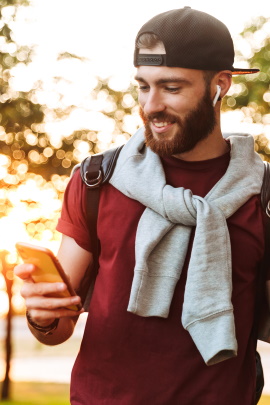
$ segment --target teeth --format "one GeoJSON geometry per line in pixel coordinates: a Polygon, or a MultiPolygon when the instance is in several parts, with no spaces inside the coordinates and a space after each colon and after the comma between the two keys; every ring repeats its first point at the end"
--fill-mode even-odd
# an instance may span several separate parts
{"type": "Polygon", "coordinates": [[[154,124],[155,126],[160,128],[163,127],[164,127],[170,124],[171,123],[165,122],[155,122],[154,124]]]}

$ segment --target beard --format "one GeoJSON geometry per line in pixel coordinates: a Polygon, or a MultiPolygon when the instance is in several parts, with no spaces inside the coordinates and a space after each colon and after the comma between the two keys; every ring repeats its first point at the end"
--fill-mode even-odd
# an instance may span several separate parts
{"type": "Polygon", "coordinates": [[[209,87],[207,87],[202,98],[198,103],[197,107],[189,112],[185,118],[181,119],[177,116],[163,112],[157,112],[148,115],[144,114],[143,110],[140,106],[140,114],[145,126],[145,143],[154,152],[160,156],[163,157],[175,155],[190,151],[197,145],[197,143],[206,138],[213,130],[216,124],[215,110],[214,109],[209,87]],[[170,122],[178,125],[178,129],[175,135],[171,138],[167,139],[166,134],[161,134],[158,139],[155,138],[150,127],[150,122],[154,119],[164,122],[170,122]]]}

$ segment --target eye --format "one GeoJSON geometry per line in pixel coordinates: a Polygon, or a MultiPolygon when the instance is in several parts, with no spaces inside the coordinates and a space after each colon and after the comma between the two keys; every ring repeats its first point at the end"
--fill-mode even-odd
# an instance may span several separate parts
{"type": "Polygon", "coordinates": [[[139,85],[139,90],[142,92],[148,91],[149,90],[149,86],[145,85],[139,85]]]}
{"type": "Polygon", "coordinates": [[[171,93],[177,93],[182,89],[179,87],[173,87],[169,86],[171,87],[166,87],[165,90],[171,93]]]}

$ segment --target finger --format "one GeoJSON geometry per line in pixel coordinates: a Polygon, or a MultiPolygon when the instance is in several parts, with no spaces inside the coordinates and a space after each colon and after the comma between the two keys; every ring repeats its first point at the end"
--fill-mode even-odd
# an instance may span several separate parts
{"type": "Polygon", "coordinates": [[[84,312],[84,311],[83,307],[81,310],[77,311],[73,311],[63,308],[59,308],[55,310],[35,309],[33,309],[28,311],[30,315],[32,320],[36,323],[40,325],[48,324],[52,322],[55,318],[74,317],[78,317],[80,314],[84,312]]]}
{"type": "Polygon", "coordinates": [[[31,296],[33,297],[26,298],[26,306],[28,310],[34,309],[51,310],[56,310],[65,308],[69,307],[76,308],[74,307],[81,304],[81,300],[79,296],[70,297],[66,298],[42,297],[38,296],[31,296]]]}
{"type": "Polygon", "coordinates": [[[67,289],[67,286],[63,283],[47,283],[40,282],[36,283],[25,283],[22,287],[21,291],[21,295],[25,298],[33,296],[45,296],[51,294],[58,295],[67,289]]]}
{"type": "Polygon", "coordinates": [[[35,266],[32,264],[28,263],[24,263],[14,267],[14,274],[20,278],[25,281],[28,280],[32,280],[31,277],[32,274],[35,269],[35,266]]]}

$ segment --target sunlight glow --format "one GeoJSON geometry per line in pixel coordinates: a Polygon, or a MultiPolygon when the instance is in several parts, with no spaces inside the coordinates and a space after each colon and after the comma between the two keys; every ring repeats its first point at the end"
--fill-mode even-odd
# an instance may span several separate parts
{"type": "Polygon", "coordinates": [[[7,313],[9,308],[8,298],[6,292],[0,290],[0,304],[1,302],[0,309],[0,318],[4,316],[6,316],[7,313]]]}
{"type": "MultiPolygon", "coordinates": [[[[141,124],[136,99],[136,90],[129,92],[135,70],[132,63],[135,35],[142,24],[153,15],[153,3],[139,1],[131,12],[130,3],[118,0],[106,3],[106,13],[104,13],[104,2],[90,2],[86,0],[76,0],[76,8],[72,0],[30,0],[30,6],[20,7],[15,22],[13,18],[14,6],[3,7],[0,29],[7,23],[12,25],[12,42],[0,35],[0,52],[6,53],[5,62],[9,69],[1,72],[7,89],[0,96],[0,103],[13,102],[20,96],[20,92],[29,92],[28,97],[33,104],[42,106],[43,119],[31,121],[24,125],[15,117],[11,117],[12,123],[21,124],[20,130],[10,129],[3,124],[0,128],[0,140],[6,145],[6,149],[0,152],[0,179],[2,186],[0,190],[0,251],[8,251],[7,261],[11,266],[18,261],[15,244],[18,240],[31,242],[46,246],[56,253],[61,236],[55,229],[68,179],[61,169],[68,169],[88,155],[126,142],[141,124]],[[30,172],[48,166],[56,172],[47,181],[40,175],[35,175],[30,172]],[[119,102],[119,92],[113,97],[110,91],[123,92],[129,90],[119,102]],[[28,64],[29,50],[33,45],[34,49],[28,64]]],[[[221,8],[217,2],[190,0],[189,5],[194,8],[208,12],[223,21],[229,28],[243,56],[237,66],[248,67],[246,60],[252,55],[252,49],[259,49],[270,34],[270,23],[264,24],[263,29],[253,36],[248,32],[245,39],[238,33],[245,27],[243,23],[266,8],[258,6],[258,2],[243,5],[234,3],[234,14],[229,7],[221,8]]],[[[229,111],[222,114],[222,128],[224,132],[249,132],[256,136],[264,133],[270,142],[270,113],[262,116],[256,105],[251,105],[238,111],[229,111]]],[[[234,83],[230,90],[226,106],[235,107],[237,95],[245,96],[249,90],[245,83],[234,83]]],[[[177,0],[155,3],[155,14],[184,5],[177,0]]],[[[7,311],[6,291],[0,275],[0,316],[7,311]]],[[[22,310],[23,302],[19,295],[19,281],[15,279],[13,303],[18,310],[22,310]]],[[[14,109],[24,120],[31,112],[27,103],[19,102],[14,109]]],[[[268,89],[262,96],[265,103],[270,103],[270,92],[268,89]]],[[[258,75],[260,82],[267,80],[265,72],[258,75]]],[[[270,61],[270,51],[265,57],[270,61]]]]}

